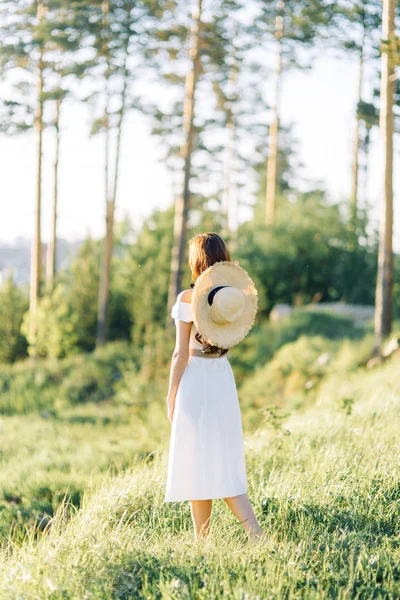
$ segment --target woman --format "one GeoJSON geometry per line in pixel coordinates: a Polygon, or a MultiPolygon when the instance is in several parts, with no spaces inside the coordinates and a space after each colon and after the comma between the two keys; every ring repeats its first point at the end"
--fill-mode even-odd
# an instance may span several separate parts
{"type": "Polygon", "coordinates": [[[223,498],[248,534],[249,541],[259,541],[263,534],[246,493],[246,473],[241,415],[233,372],[226,356],[227,350],[245,336],[252,326],[257,306],[257,293],[253,283],[244,270],[231,260],[229,252],[223,240],[215,232],[196,235],[189,243],[189,263],[194,283],[191,288],[180,293],[171,313],[176,325],[176,344],[172,359],[167,400],[168,416],[172,426],[171,433],[165,502],[189,500],[196,539],[206,539],[209,530],[213,498],[223,498]]]}

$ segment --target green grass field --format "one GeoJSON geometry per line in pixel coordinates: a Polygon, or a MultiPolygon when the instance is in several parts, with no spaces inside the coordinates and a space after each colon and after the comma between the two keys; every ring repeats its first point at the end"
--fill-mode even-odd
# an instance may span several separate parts
{"type": "MultiPolygon", "coordinates": [[[[0,422],[2,441],[0,487],[0,597],[6,599],[198,599],[229,598],[241,600],[296,598],[367,599],[400,599],[400,357],[397,353],[383,365],[367,370],[360,364],[372,340],[336,342],[313,337],[289,343],[279,349],[267,365],[256,370],[241,387],[249,497],[270,540],[261,546],[248,546],[244,532],[221,499],[214,502],[211,535],[206,545],[195,546],[188,503],[164,503],[169,428],[160,388],[153,388],[145,407],[124,401],[127,387],[120,383],[112,398],[57,403],[55,391],[49,407],[35,411],[28,397],[28,412],[21,407],[12,415],[9,401],[0,422]]],[[[134,381],[133,371],[118,380],[134,381]]]]}

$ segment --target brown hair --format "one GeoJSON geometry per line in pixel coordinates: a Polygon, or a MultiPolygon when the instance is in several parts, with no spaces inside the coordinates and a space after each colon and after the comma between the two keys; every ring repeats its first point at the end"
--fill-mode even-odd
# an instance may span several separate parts
{"type": "Polygon", "coordinates": [[[194,283],[201,273],[216,262],[231,260],[230,254],[225,243],[219,235],[212,232],[196,235],[189,241],[189,264],[192,274],[194,283]]]}
{"type": "MultiPolygon", "coordinates": [[[[217,262],[231,260],[230,254],[225,243],[219,235],[213,232],[207,232],[207,233],[195,235],[189,242],[189,264],[191,271],[194,283],[202,272],[217,262]]],[[[217,353],[221,355],[226,354],[228,350],[211,345],[203,341],[201,336],[198,332],[195,337],[197,341],[203,345],[202,353],[217,353]]]]}

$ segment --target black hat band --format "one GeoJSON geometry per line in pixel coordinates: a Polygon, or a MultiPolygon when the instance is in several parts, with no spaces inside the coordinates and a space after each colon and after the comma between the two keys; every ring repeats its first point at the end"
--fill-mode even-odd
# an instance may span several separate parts
{"type": "Polygon", "coordinates": [[[215,288],[209,293],[208,298],[208,304],[211,306],[213,302],[213,300],[217,292],[222,289],[227,287],[231,287],[233,286],[223,285],[215,288]]]}

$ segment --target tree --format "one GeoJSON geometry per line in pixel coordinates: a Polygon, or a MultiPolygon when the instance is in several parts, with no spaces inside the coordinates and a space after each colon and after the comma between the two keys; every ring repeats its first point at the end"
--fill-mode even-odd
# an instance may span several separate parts
{"type": "MultiPolygon", "coordinates": [[[[269,139],[270,139],[267,163],[266,182],[266,222],[268,226],[274,224],[277,177],[277,168],[279,141],[278,142],[279,130],[279,122],[281,87],[281,80],[283,57],[283,37],[284,27],[283,14],[277,14],[275,34],[278,49],[275,76],[275,96],[272,119],[269,131],[269,139]]],[[[279,13],[284,9],[284,2],[278,2],[278,9],[279,13]]]]}
{"type": "MultiPolygon", "coordinates": [[[[241,119],[244,114],[253,118],[253,114],[259,112],[251,105],[249,89],[240,79],[243,72],[242,65],[247,46],[253,48],[254,44],[245,39],[243,26],[235,15],[241,5],[233,0],[224,0],[212,12],[208,11],[205,19],[201,15],[201,6],[196,2],[191,21],[187,16],[185,7],[178,6],[173,18],[169,17],[159,29],[157,44],[157,70],[162,89],[166,88],[173,100],[168,102],[162,101],[148,110],[154,117],[156,124],[153,131],[161,137],[163,145],[167,150],[165,162],[170,166],[175,185],[175,222],[168,306],[169,310],[181,288],[182,268],[189,217],[191,227],[200,222],[209,222],[212,209],[211,228],[218,230],[226,227],[226,212],[222,209],[233,189],[241,185],[236,176],[245,157],[238,150],[240,137],[245,126],[241,119]],[[185,70],[186,77],[181,76],[185,70]]],[[[251,139],[252,125],[247,121],[247,139],[251,139]]],[[[257,99],[257,85],[252,85],[252,98],[257,99]]],[[[167,323],[171,321],[167,310],[167,323]]],[[[247,159],[246,167],[252,162],[247,159]]]]}
{"type": "MultiPolygon", "coordinates": [[[[42,170],[43,148],[43,132],[44,128],[43,117],[43,109],[44,103],[43,98],[44,76],[44,43],[42,38],[39,43],[37,65],[37,95],[35,121],[35,127],[37,134],[37,170],[35,224],[35,231],[32,242],[30,288],[30,309],[31,317],[30,321],[31,333],[34,338],[36,327],[36,320],[35,318],[40,291],[41,271],[41,253],[42,249],[41,240],[41,213],[42,191],[42,170]]],[[[40,25],[44,17],[44,6],[42,1],[37,1],[37,18],[40,25]]],[[[33,344],[31,354],[32,358],[36,356],[36,348],[33,344]]]]}
{"type": "Polygon", "coordinates": [[[177,195],[175,203],[175,212],[171,261],[171,271],[168,295],[168,311],[169,313],[181,288],[182,271],[187,229],[187,224],[190,196],[190,184],[192,173],[192,157],[195,139],[194,117],[196,89],[200,72],[200,56],[202,25],[202,0],[195,0],[192,17],[193,21],[190,34],[190,45],[189,49],[190,67],[186,77],[184,106],[183,113],[183,123],[185,138],[181,153],[184,163],[183,192],[177,195]]]}
{"type": "MultiPolygon", "coordinates": [[[[10,134],[22,132],[34,127],[37,139],[37,161],[35,227],[32,241],[30,301],[30,339],[36,340],[36,321],[35,316],[39,298],[42,271],[41,213],[42,199],[43,143],[44,131],[47,125],[45,118],[45,107],[50,100],[55,100],[57,106],[55,124],[57,136],[54,172],[55,178],[53,224],[47,264],[49,287],[53,285],[54,274],[56,225],[59,136],[59,119],[60,105],[67,92],[60,86],[63,78],[72,73],[71,66],[62,68],[61,53],[65,61],[71,63],[71,54],[79,48],[79,34],[74,19],[77,9],[84,4],[82,0],[75,0],[71,3],[65,3],[60,0],[36,0],[26,3],[22,7],[11,2],[5,2],[2,6],[2,25],[0,35],[3,41],[0,59],[3,72],[6,76],[10,73],[12,99],[3,101],[2,130],[10,134]],[[56,90],[54,80],[59,82],[56,90]]],[[[34,342],[30,349],[31,356],[36,357],[36,352],[34,342]]]]}
{"type": "Polygon", "coordinates": [[[266,68],[253,56],[254,40],[253,32],[241,22],[240,4],[234,2],[222,2],[219,11],[215,11],[214,20],[206,26],[206,41],[208,51],[215,67],[204,75],[209,78],[216,97],[215,115],[211,121],[212,129],[209,136],[218,140],[213,146],[208,142],[208,148],[214,163],[220,162],[223,167],[222,177],[219,171],[218,178],[222,185],[217,192],[217,198],[221,198],[219,205],[223,219],[223,235],[227,238],[231,248],[237,247],[238,213],[241,206],[251,206],[257,185],[259,161],[265,160],[264,142],[267,125],[267,106],[258,82],[265,76],[266,68]]]}
{"type": "Polygon", "coordinates": [[[24,314],[28,307],[28,299],[26,294],[14,283],[12,272],[0,288],[0,362],[13,362],[16,360],[24,358],[27,354],[27,343],[25,338],[21,332],[21,326],[24,314]]]}
{"type": "MultiPolygon", "coordinates": [[[[378,41],[376,34],[380,25],[382,0],[353,0],[349,3],[343,0],[335,4],[335,23],[338,28],[338,35],[341,43],[346,51],[350,51],[356,54],[358,62],[357,91],[353,149],[350,203],[350,222],[355,231],[357,227],[359,198],[359,173],[361,144],[360,133],[360,125],[366,112],[366,103],[364,99],[364,75],[365,65],[368,61],[379,57],[378,41]]],[[[368,137],[370,129],[366,128],[366,141],[368,149],[368,137]]]]}
{"type": "MultiPolygon", "coordinates": [[[[127,246],[115,278],[120,281],[120,289],[126,296],[131,318],[131,338],[135,346],[143,347],[145,338],[152,326],[156,329],[164,330],[165,322],[165,314],[168,298],[168,290],[170,271],[170,258],[172,246],[173,223],[174,217],[172,206],[166,211],[154,211],[139,230],[135,230],[132,241],[127,246]],[[147,310],[142,310],[144,305],[147,310]]],[[[115,286],[119,286],[117,280],[115,286]]]]}
{"type": "MultiPolygon", "coordinates": [[[[299,156],[299,142],[294,133],[292,124],[280,125],[279,136],[279,144],[277,162],[277,174],[276,207],[274,211],[274,224],[278,220],[280,212],[286,209],[286,201],[289,196],[294,197],[298,195],[295,184],[302,180],[302,171],[303,165],[299,156]]],[[[265,205],[266,171],[265,166],[268,156],[268,149],[265,145],[265,141],[264,130],[259,134],[255,167],[257,178],[257,186],[255,202],[253,206],[253,220],[258,223],[265,223],[265,205]]]]}
{"type": "Polygon", "coordinates": [[[54,170],[52,223],[51,234],[47,249],[46,266],[46,282],[48,290],[52,290],[54,285],[54,281],[56,269],[57,230],[57,219],[58,197],[59,161],[60,141],[60,116],[62,99],[56,100],[56,114],[54,122],[55,136],[56,136],[55,145],[54,170]]]}
{"type": "Polygon", "coordinates": [[[395,82],[395,62],[398,54],[397,41],[395,34],[395,0],[383,0],[382,27],[381,89],[380,125],[383,172],[383,195],[381,209],[377,283],[376,288],[375,315],[375,348],[377,352],[381,349],[383,338],[390,333],[392,323],[393,283],[393,155],[394,113],[393,113],[395,82]]]}
{"type": "Polygon", "coordinates": [[[30,347],[34,345],[39,356],[61,357],[79,350],[84,351],[92,351],[95,346],[97,293],[99,277],[99,244],[88,237],[80,248],[76,257],[69,268],[65,271],[60,273],[56,284],[53,289],[46,291],[39,301],[37,315],[37,326],[32,334],[30,323],[30,312],[25,315],[23,326],[23,333],[27,337],[30,347]]]}
{"type": "Polygon", "coordinates": [[[150,0],[120,0],[112,2],[105,0],[95,6],[87,21],[88,33],[93,35],[93,45],[96,55],[88,69],[88,74],[95,79],[101,77],[103,84],[102,92],[94,92],[88,99],[95,105],[100,105],[100,115],[92,121],[92,134],[104,133],[104,175],[106,227],[101,263],[98,307],[97,345],[105,344],[108,333],[108,310],[110,287],[111,265],[114,241],[114,221],[118,189],[122,136],[126,114],[129,109],[139,108],[139,103],[133,92],[132,86],[136,79],[140,66],[141,56],[153,33],[155,18],[161,17],[163,3],[150,0]],[[114,155],[112,151],[114,133],[114,155]],[[112,108],[117,105],[117,109],[112,108]]]}
{"type": "Polygon", "coordinates": [[[46,61],[46,71],[51,82],[50,87],[44,92],[44,100],[54,106],[54,118],[45,125],[54,127],[55,139],[55,144],[53,168],[53,199],[50,240],[47,247],[46,266],[46,287],[48,292],[53,289],[57,262],[57,240],[59,173],[61,137],[60,124],[62,109],[66,99],[73,96],[72,88],[74,80],[79,79],[84,75],[87,67],[87,61],[81,60],[80,51],[83,45],[82,40],[85,33],[82,29],[82,22],[81,15],[83,8],[83,0],[76,0],[71,3],[58,3],[53,1],[51,21],[47,20],[47,38],[51,41],[50,56],[46,61]]]}
{"type": "Polygon", "coordinates": [[[275,83],[274,100],[269,135],[267,170],[266,182],[265,217],[267,225],[274,224],[277,187],[279,144],[281,84],[283,74],[291,67],[299,68],[302,64],[298,54],[299,47],[306,47],[311,45],[318,35],[322,35],[323,27],[327,25],[331,17],[331,2],[316,1],[312,2],[295,0],[258,0],[259,15],[253,28],[262,45],[265,46],[265,40],[272,41],[276,52],[275,83]]]}
{"type": "Polygon", "coordinates": [[[111,262],[113,242],[113,232],[115,205],[115,197],[109,197],[109,156],[110,134],[110,121],[109,117],[110,107],[110,95],[111,60],[110,43],[111,36],[110,25],[110,6],[108,0],[104,0],[101,5],[102,11],[102,22],[99,51],[101,56],[104,60],[104,108],[103,123],[105,147],[104,169],[105,181],[106,233],[104,241],[101,266],[100,271],[100,283],[98,299],[97,328],[97,338],[96,342],[98,346],[105,343],[107,335],[107,313],[109,297],[111,262]]]}
{"type": "MultiPolygon", "coordinates": [[[[8,132],[16,132],[23,131],[30,126],[29,117],[34,114],[33,125],[36,133],[37,163],[34,233],[32,239],[30,289],[30,310],[31,314],[30,325],[33,337],[35,328],[35,315],[40,292],[41,272],[41,222],[43,135],[44,125],[43,111],[44,107],[44,58],[46,42],[43,25],[47,8],[42,0],[36,0],[20,8],[11,2],[4,2],[1,8],[2,24],[0,34],[2,39],[1,64],[3,75],[7,75],[9,71],[18,69],[24,72],[25,79],[15,84],[19,99],[4,102],[6,109],[6,115],[13,117],[8,124],[3,117],[2,129],[8,132]],[[28,88],[31,96],[35,96],[34,106],[24,104],[29,95],[28,88]],[[36,84],[36,89],[33,93],[33,84],[34,80],[36,84]]],[[[33,346],[31,355],[35,357],[35,350],[33,346]]]]}
{"type": "MultiPolygon", "coordinates": [[[[366,202],[368,196],[369,172],[369,157],[371,141],[371,132],[374,127],[379,125],[379,111],[373,102],[360,101],[358,105],[357,116],[357,121],[363,123],[363,133],[361,134],[361,138],[359,148],[362,152],[364,157],[362,165],[360,161],[359,152],[357,162],[358,162],[357,169],[364,171],[363,183],[364,191],[364,197],[366,202]]],[[[355,212],[353,212],[353,224],[356,217],[358,222],[360,222],[358,192],[357,194],[357,208],[355,212]]],[[[365,206],[365,210],[367,210],[368,206],[365,206]]],[[[359,184],[356,189],[359,190],[359,184]]]]}
{"type": "Polygon", "coordinates": [[[295,200],[281,196],[274,227],[269,227],[259,221],[250,221],[241,225],[237,257],[245,268],[249,267],[258,285],[260,296],[260,312],[265,318],[276,303],[287,303],[291,305],[302,305],[311,302],[343,301],[353,303],[373,304],[374,296],[373,282],[376,272],[376,246],[373,239],[367,239],[366,245],[354,244],[354,237],[343,217],[340,205],[330,203],[323,192],[316,190],[310,193],[298,194],[295,200]]]}

